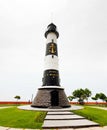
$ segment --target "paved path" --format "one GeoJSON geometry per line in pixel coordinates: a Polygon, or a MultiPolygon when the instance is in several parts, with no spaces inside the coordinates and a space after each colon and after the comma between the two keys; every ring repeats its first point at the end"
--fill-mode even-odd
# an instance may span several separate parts
{"type": "Polygon", "coordinates": [[[65,128],[69,128],[73,129],[74,127],[74,129],[79,128],[83,128],[92,127],[99,126],[99,124],[92,121],[88,120],[81,116],[75,115],[74,113],[67,111],[63,111],[65,112],[48,112],[45,118],[44,123],[42,127],[44,129],[53,129],[51,128],[55,129],[58,128],[56,129],[65,128]]]}
{"type": "Polygon", "coordinates": [[[0,109],[3,109],[12,107],[14,106],[8,106],[4,107],[0,107],[0,109]]]}
{"type": "MultiPolygon", "coordinates": [[[[73,128],[69,128],[57,129],[42,129],[45,130],[107,130],[107,126],[103,127],[95,127],[81,128],[76,128],[78,129],[73,128]]],[[[39,129],[29,129],[25,128],[27,129],[21,128],[14,128],[4,127],[0,126],[0,130],[41,130],[39,129]]]]}
{"type": "Polygon", "coordinates": [[[67,108],[56,109],[54,108],[55,109],[45,108],[41,108],[31,107],[31,105],[23,105],[25,106],[20,106],[17,108],[24,110],[38,111],[48,111],[46,112],[53,111],[66,111],[77,110],[85,108],[82,106],[72,105],[71,107],[67,108]]]}
{"type": "Polygon", "coordinates": [[[92,106],[92,108],[102,109],[103,110],[107,110],[107,107],[96,107],[92,106]]]}

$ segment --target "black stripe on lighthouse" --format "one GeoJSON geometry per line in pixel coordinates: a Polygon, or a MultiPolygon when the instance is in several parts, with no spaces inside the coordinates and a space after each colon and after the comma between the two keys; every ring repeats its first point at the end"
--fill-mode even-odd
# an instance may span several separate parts
{"type": "Polygon", "coordinates": [[[59,71],[57,70],[49,69],[51,70],[46,70],[44,71],[43,80],[43,86],[60,86],[59,81],[60,83],[59,75],[59,71]]]}
{"type": "Polygon", "coordinates": [[[52,42],[50,43],[48,43],[46,47],[46,56],[49,55],[54,55],[58,56],[57,48],[57,44],[52,42]]]}

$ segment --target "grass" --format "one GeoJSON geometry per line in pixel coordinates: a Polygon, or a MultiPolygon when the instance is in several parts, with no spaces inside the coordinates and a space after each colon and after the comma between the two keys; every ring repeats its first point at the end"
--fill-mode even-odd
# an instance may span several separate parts
{"type": "Polygon", "coordinates": [[[103,110],[95,108],[89,107],[90,106],[85,106],[84,109],[73,111],[74,113],[85,117],[90,120],[94,121],[98,123],[102,126],[107,126],[107,110],[103,110]]]}
{"type": "MultiPolygon", "coordinates": [[[[10,108],[0,109],[0,126],[10,127],[17,128],[24,128],[37,129],[41,129],[44,119],[46,115],[46,112],[34,111],[27,111],[18,109],[16,106],[14,106],[10,108]]],[[[95,108],[93,108],[90,106],[85,106],[84,109],[78,110],[73,111],[74,113],[85,117],[90,120],[94,121],[98,123],[102,126],[107,126],[107,110],[103,110],[95,108]]]]}
{"type": "Polygon", "coordinates": [[[43,123],[44,119],[46,115],[46,112],[29,111],[21,110],[16,107],[11,107],[13,108],[0,109],[0,126],[10,127],[17,128],[26,128],[37,129],[41,129],[41,127],[43,123]]]}
{"type": "Polygon", "coordinates": [[[0,107],[4,107],[13,106],[21,106],[18,104],[0,104],[0,107]]]}

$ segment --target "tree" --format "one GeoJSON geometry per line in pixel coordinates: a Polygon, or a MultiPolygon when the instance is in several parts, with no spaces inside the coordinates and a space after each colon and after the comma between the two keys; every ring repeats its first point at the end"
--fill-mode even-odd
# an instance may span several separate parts
{"type": "Polygon", "coordinates": [[[92,95],[91,91],[89,89],[85,88],[84,92],[85,92],[87,102],[88,102],[88,98],[92,95]]]}
{"type": "Polygon", "coordinates": [[[13,98],[17,99],[17,101],[21,99],[21,97],[17,95],[13,98]]]}
{"type": "Polygon", "coordinates": [[[92,97],[92,99],[98,101],[96,100],[101,99],[103,101],[107,102],[107,98],[105,94],[103,93],[96,93],[95,97],[92,97]]]}
{"type": "Polygon", "coordinates": [[[106,101],[106,97],[107,98],[105,94],[103,93],[99,93],[99,99],[103,100],[101,101],[106,101]]]}
{"type": "Polygon", "coordinates": [[[88,102],[88,99],[91,95],[91,91],[90,90],[86,88],[85,89],[79,88],[81,89],[78,89],[74,91],[73,90],[73,94],[72,92],[73,97],[78,99],[79,104],[83,104],[82,105],[84,104],[84,100],[87,100],[88,102]]]}
{"type": "Polygon", "coordinates": [[[92,97],[93,100],[97,101],[98,99],[96,97],[92,97]]]}
{"type": "Polygon", "coordinates": [[[97,100],[98,100],[100,95],[98,94],[100,93],[96,93],[95,97],[92,97],[92,99],[96,101],[96,105],[97,104],[97,100]]]}
{"type": "Polygon", "coordinates": [[[68,98],[71,102],[74,98],[73,96],[68,96],[68,98]]]}
{"type": "Polygon", "coordinates": [[[107,98],[106,96],[105,101],[107,104],[107,98]]]}
{"type": "Polygon", "coordinates": [[[91,97],[93,98],[91,99],[96,101],[96,105],[97,103],[98,98],[94,97],[91,97]]]}
{"type": "Polygon", "coordinates": [[[97,100],[99,99],[100,95],[99,93],[96,93],[95,98],[96,96],[97,100]]]}

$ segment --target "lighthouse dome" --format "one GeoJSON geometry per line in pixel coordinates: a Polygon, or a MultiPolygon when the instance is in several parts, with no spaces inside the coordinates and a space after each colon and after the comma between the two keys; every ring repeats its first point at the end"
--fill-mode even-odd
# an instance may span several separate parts
{"type": "Polygon", "coordinates": [[[59,32],[58,34],[57,28],[55,24],[52,23],[48,25],[47,28],[47,29],[45,33],[45,37],[47,38],[47,35],[52,32],[56,34],[57,38],[59,37],[59,32]]]}

